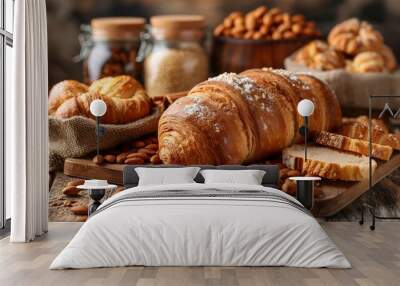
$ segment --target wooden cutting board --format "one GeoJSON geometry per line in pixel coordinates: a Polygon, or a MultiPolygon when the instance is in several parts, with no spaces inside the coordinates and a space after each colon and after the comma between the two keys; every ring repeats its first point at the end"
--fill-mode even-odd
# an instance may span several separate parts
{"type": "MultiPolygon", "coordinates": [[[[326,183],[322,186],[323,192],[323,196],[315,201],[314,209],[312,211],[315,216],[320,217],[325,217],[333,215],[347,206],[357,199],[368,190],[368,179],[358,182],[336,182],[326,183]]],[[[123,185],[123,168],[127,165],[121,164],[104,164],[100,166],[95,164],[90,159],[77,159],[71,158],[66,160],[64,166],[64,175],[86,179],[105,179],[114,184],[123,185]]],[[[373,177],[373,186],[395,170],[400,167],[400,153],[393,155],[391,160],[379,164],[373,177]]]]}
{"type": "MultiPolygon", "coordinates": [[[[369,185],[368,178],[358,182],[331,182],[329,183],[325,182],[322,188],[324,194],[321,198],[316,200],[314,208],[312,211],[315,216],[321,217],[325,217],[333,215],[347,206],[357,199],[366,192],[368,191],[369,185]]],[[[372,179],[372,186],[378,183],[387,176],[400,167],[400,153],[396,153],[389,161],[379,163],[379,162],[372,179]]]]}

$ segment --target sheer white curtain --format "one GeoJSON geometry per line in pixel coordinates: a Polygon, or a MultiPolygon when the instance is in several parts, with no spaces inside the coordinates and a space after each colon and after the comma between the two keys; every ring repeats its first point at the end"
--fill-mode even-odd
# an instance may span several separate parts
{"type": "Polygon", "coordinates": [[[47,105],[48,82],[47,59],[47,29],[45,0],[17,0],[15,4],[14,33],[14,46],[13,50],[14,62],[12,93],[6,96],[6,187],[11,189],[11,233],[10,242],[28,242],[47,231],[48,223],[48,132],[47,105]]]}

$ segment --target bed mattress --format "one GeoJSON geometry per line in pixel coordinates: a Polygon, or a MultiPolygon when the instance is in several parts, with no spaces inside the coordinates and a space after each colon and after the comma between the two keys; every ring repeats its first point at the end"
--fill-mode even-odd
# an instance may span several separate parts
{"type": "Polygon", "coordinates": [[[72,240],[51,264],[50,269],[109,267],[140,265],[149,266],[279,266],[349,268],[350,264],[314,218],[297,200],[276,189],[261,186],[232,184],[194,184],[187,184],[137,187],[126,190],[106,200],[81,228],[72,240]]]}

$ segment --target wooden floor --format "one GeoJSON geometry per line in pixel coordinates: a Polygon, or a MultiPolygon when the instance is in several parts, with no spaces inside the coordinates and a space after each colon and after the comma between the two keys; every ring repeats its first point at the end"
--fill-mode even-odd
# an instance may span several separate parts
{"type": "Polygon", "coordinates": [[[348,270],[328,269],[311,269],[276,267],[136,267],[78,270],[48,270],[49,264],[73,236],[80,227],[81,223],[51,223],[49,233],[31,244],[10,244],[7,238],[0,241],[0,286],[7,286],[28,285],[26,286],[47,285],[57,286],[66,285],[70,286],[107,285],[131,285],[142,286],[165,285],[169,286],[190,285],[220,285],[233,286],[237,285],[250,286],[273,285],[350,285],[380,285],[385,286],[400,285],[400,223],[392,222],[383,222],[379,223],[375,232],[369,231],[368,225],[360,226],[354,222],[322,222],[321,224],[352,264],[353,268],[348,270]]]}

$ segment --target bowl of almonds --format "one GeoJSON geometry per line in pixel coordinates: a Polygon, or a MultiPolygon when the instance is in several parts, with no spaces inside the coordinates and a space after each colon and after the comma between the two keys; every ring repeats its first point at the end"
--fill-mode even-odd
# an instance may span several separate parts
{"type": "Polygon", "coordinates": [[[284,67],[284,59],[290,55],[299,48],[312,40],[321,38],[321,35],[313,21],[307,21],[303,15],[299,14],[292,15],[277,8],[270,9],[265,6],[261,6],[256,9],[245,14],[237,11],[232,13],[225,18],[223,22],[214,29],[213,43],[211,56],[213,65],[213,72],[218,74],[224,72],[240,72],[247,69],[267,67],[280,68],[284,67]]]}

